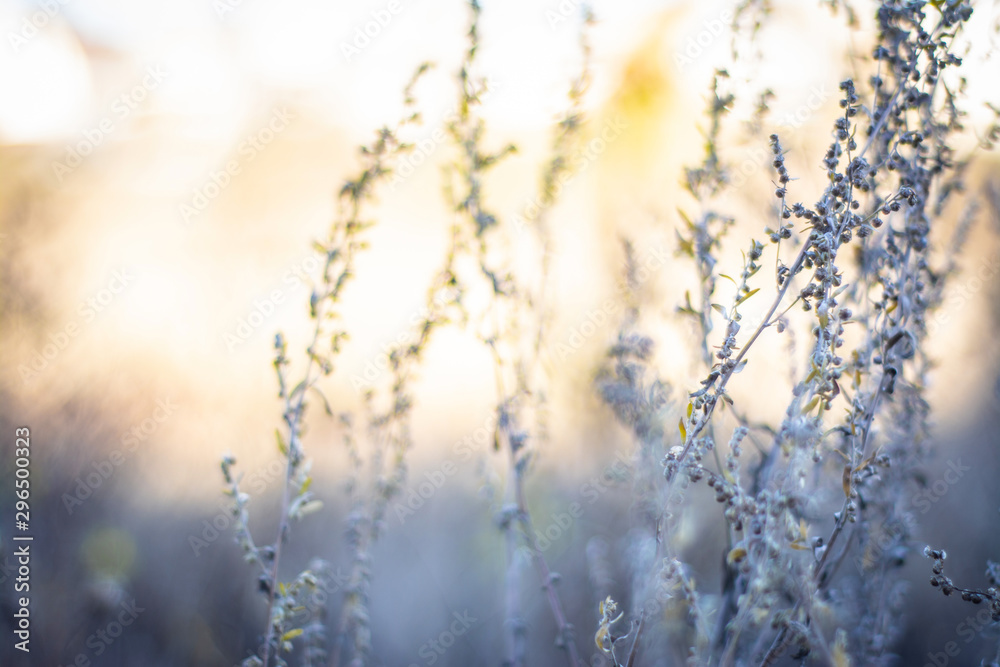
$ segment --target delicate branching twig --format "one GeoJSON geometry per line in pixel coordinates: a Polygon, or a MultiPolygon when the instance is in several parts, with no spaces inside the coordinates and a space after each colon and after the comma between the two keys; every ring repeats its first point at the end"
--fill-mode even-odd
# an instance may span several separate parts
{"type": "Polygon", "coordinates": [[[296,584],[286,585],[278,581],[283,547],[288,538],[291,522],[319,509],[320,505],[310,492],[309,464],[305,459],[301,442],[307,398],[311,393],[319,397],[329,414],[331,407],[316,382],[333,371],[333,362],[347,336],[347,332],[333,325],[336,320],[336,306],[345,287],[352,276],[355,254],[366,246],[359,236],[369,225],[360,217],[363,204],[373,196],[375,186],[390,173],[388,163],[408,146],[397,138],[398,129],[419,119],[413,108],[412,86],[427,67],[421,66],[406,89],[407,114],[395,129],[383,128],[372,145],[360,149],[364,168],[356,178],[347,182],[339,192],[339,214],[326,242],[314,244],[324,259],[322,273],[310,296],[310,316],[314,322],[301,379],[293,385],[288,376],[287,344],[280,332],[275,339],[275,367],[279,387],[278,396],[284,401],[283,418],[286,433],[276,432],[278,449],[287,462],[282,491],[277,536],[273,544],[263,547],[255,546],[247,527],[246,496],[239,491],[239,480],[230,472],[235,460],[228,456],[223,462],[223,473],[234,501],[234,514],[237,518],[237,536],[249,560],[257,563],[261,570],[260,585],[267,597],[267,627],[260,658],[251,658],[249,662],[268,667],[272,657],[278,665],[285,665],[279,653],[290,648],[290,640],[303,633],[301,629],[285,630],[291,619],[288,611],[297,607],[298,591],[303,583],[315,587],[316,577],[308,571],[301,574],[296,584]]]}

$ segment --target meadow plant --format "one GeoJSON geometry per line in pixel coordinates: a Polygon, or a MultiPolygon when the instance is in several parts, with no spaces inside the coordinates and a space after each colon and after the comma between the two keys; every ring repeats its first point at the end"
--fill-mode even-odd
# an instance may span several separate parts
{"type": "Polygon", "coordinates": [[[747,245],[738,279],[719,272],[715,253],[733,219],[712,209],[711,202],[726,186],[727,174],[718,154],[719,120],[734,99],[718,90],[727,73],[717,72],[708,111],[710,122],[703,165],[687,170],[685,187],[701,207],[696,216],[682,215],[684,233],[679,232],[679,253],[693,260],[700,290],[694,302],[689,293],[678,312],[695,320],[707,373],[699,388],[690,392],[674,437],[643,439],[662,402],[647,399],[663,393],[659,380],[642,381],[653,342],[632,332],[633,317],[625,322],[600,385],[605,399],[634,431],[641,449],[663,447],[664,487],[656,491],[655,556],[633,594],[634,616],[641,618],[661,582],[688,576],[675,535],[689,485],[703,483],[714,491],[727,527],[720,595],[692,597],[684,616],[676,620],[692,639],[672,649],[676,659],[695,664],[775,664],[785,653],[799,659],[816,652],[824,664],[890,664],[904,606],[899,569],[914,547],[909,523],[899,513],[904,498],[916,492],[921,466],[929,460],[928,406],[924,396],[929,360],[924,349],[928,312],[938,305],[975,209],[962,218],[943,267],[935,267],[930,232],[960,185],[967,157],[958,158],[952,142],[962,128],[957,93],[965,79],[948,74],[962,64],[953,44],[973,11],[969,3],[879,3],[876,9],[878,42],[873,48],[866,104],[853,77],[840,82],[842,113],[833,121],[833,139],[822,161],[829,183],[810,206],[800,201],[777,133],[770,136],[776,206],[775,221],[747,245]],[[748,419],[726,390],[737,373],[775,375],[767,363],[755,370],[749,353],[763,335],[792,335],[795,325],[806,326],[811,347],[803,371],[793,381],[784,418],[774,425],[748,419]],[[769,245],[774,251],[773,297],[761,322],[741,335],[741,306],[768,285],[758,277],[769,245]],[[729,304],[716,296],[719,277],[735,285],[729,304]],[[858,575],[836,575],[845,559],[858,562],[858,575]],[[758,455],[749,457],[742,451],[749,440],[758,455]],[[712,337],[713,321],[721,323],[722,333],[712,337]],[[710,631],[703,617],[717,616],[710,631]],[[731,424],[722,426],[727,407],[731,424]]]}
{"type": "MultiPolygon", "coordinates": [[[[716,70],[709,92],[703,160],[684,172],[683,185],[692,202],[680,207],[676,254],[695,284],[675,311],[692,325],[701,385],[679,392],[656,368],[657,341],[647,332],[634,243],[625,238],[625,315],[596,375],[595,390],[634,441],[630,547],[620,555],[607,543],[592,542],[586,551],[599,606],[590,614],[597,652],[589,664],[772,665],[790,659],[837,665],[893,665],[905,608],[905,586],[899,570],[916,548],[914,520],[902,510],[920,486],[920,470],[933,460],[926,386],[931,362],[926,347],[928,319],[940,303],[977,209],[970,198],[948,242],[941,241],[971,157],[957,151],[963,128],[961,38],[973,6],[962,0],[871,2],[876,41],[839,85],[839,112],[830,121],[831,141],[819,161],[827,181],[815,191],[791,172],[782,135],[761,136],[774,92],[759,92],[749,139],[766,144],[773,173],[773,219],[756,238],[732,239],[739,222],[724,200],[733,183],[724,140],[728,113],[737,101],[726,69],[716,70]],[[703,581],[706,566],[692,563],[682,523],[704,492],[715,498],[722,535],[717,588],[703,581]],[[729,389],[738,383],[764,386],[785,409],[773,423],[750,415],[729,389]],[[792,369],[788,380],[758,351],[766,337],[786,346],[792,369]],[[610,562],[619,557],[630,578],[625,600],[612,599],[610,562]],[[731,241],[743,248],[741,264],[723,271],[722,253],[731,241]],[[760,319],[747,317],[750,299],[765,303],[760,319]]],[[[390,163],[410,148],[400,134],[420,119],[411,89],[427,67],[422,65],[406,91],[406,116],[361,151],[363,170],[340,190],[340,212],[327,240],[315,246],[326,265],[309,303],[315,326],[300,380],[292,381],[285,340],[277,335],[275,365],[284,412],[276,443],[288,467],[274,542],[258,546],[248,530],[247,502],[230,456],[221,464],[237,521],[237,539],[258,571],[268,619],[260,652],[244,665],[283,665],[296,637],[304,637],[303,664],[373,665],[375,634],[369,615],[374,545],[384,530],[387,506],[406,480],[413,377],[435,330],[450,323],[471,331],[494,358],[496,459],[504,458],[506,487],[495,510],[506,547],[502,665],[527,665],[527,622],[521,593],[527,565],[533,566],[556,626],[556,643],[570,667],[586,664],[559,585],[536,535],[525,489],[529,471],[547,439],[548,368],[543,359],[553,315],[549,265],[554,243],[548,212],[569,176],[570,157],[584,131],[583,102],[589,82],[589,10],[583,6],[583,69],[573,84],[540,179],[540,209],[527,226],[502,224],[485,191],[490,171],[516,148],[490,149],[479,108],[488,83],[476,73],[481,5],[472,0],[468,46],[458,75],[459,109],[447,127],[457,156],[446,170],[445,198],[454,216],[443,266],[431,280],[424,316],[410,342],[391,350],[389,387],[365,393],[365,422],[338,411],[350,463],[347,540],[352,556],[341,608],[330,630],[312,599],[329,571],[322,562],[284,582],[279,567],[292,522],[318,510],[301,441],[308,400],[317,400],[334,416],[319,382],[331,373],[347,332],[336,318],[339,298],[352,275],[355,254],[365,247],[363,208],[391,173],[390,163]],[[488,293],[485,305],[470,306],[466,294],[488,293]]],[[[988,564],[989,589],[961,589],[943,574],[944,551],[928,548],[935,587],[991,607],[993,621],[1000,620],[996,563],[988,564]]],[[[741,2],[733,25],[753,41],[773,11],[768,2],[741,2]]],[[[843,2],[825,2],[856,26],[867,12],[843,2]]],[[[996,126],[976,148],[989,147],[996,126]]]]}
{"type": "MultiPolygon", "coordinates": [[[[248,659],[244,664],[251,665],[286,664],[280,654],[291,650],[291,640],[316,628],[313,618],[303,617],[303,610],[318,608],[308,599],[319,590],[326,563],[319,562],[287,584],[279,580],[282,550],[289,537],[291,523],[319,510],[322,504],[311,493],[310,465],[301,447],[304,420],[310,397],[320,400],[328,415],[333,416],[332,408],[317,382],[334,371],[334,362],[349,334],[339,326],[337,309],[342,293],[352,276],[356,254],[367,246],[361,236],[370,223],[362,218],[363,205],[372,197],[375,187],[391,173],[386,164],[411,147],[396,136],[404,126],[419,121],[411,88],[428,67],[422,64],[405,90],[406,115],[394,128],[382,127],[372,145],[360,148],[364,169],[340,189],[338,215],[327,240],[314,246],[324,259],[321,279],[311,293],[309,307],[314,326],[306,354],[306,364],[298,382],[290,378],[287,345],[282,333],[277,334],[274,342],[278,395],[285,405],[282,415],[285,430],[276,429],[277,448],[287,463],[282,492],[277,535],[272,543],[257,546],[249,530],[248,495],[239,489],[240,477],[234,472],[235,459],[229,455],[222,460],[222,470],[233,505],[237,538],[247,560],[259,567],[259,586],[267,601],[267,626],[259,655],[248,659]]],[[[401,369],[401,354],[395,352],[393,367],[396,380],[393,386],[394,408],[386,415],[372,416],[372,429],[377,431],[378,445],[374,455],[380,491],[372,500],[368,513],[364,504],[356,502],[350,531],[355,556],[342,627],[351,630],[355,649],[363,654],[368,650],[364,605],[367,588],[367,548],[374,535],[390,495],[405,472],[402,453],[408,445],[406,427],[394,428],[406,412],[405,369],[401,369]],[[386,448],[395,454],[390,462],[383,461],[386,448]]],[[[360,461],[351,447],[352,459],[360,468],[360,461]]],[[[341,420],[349,424],[349,417],[342,415],[341,420]]]]}

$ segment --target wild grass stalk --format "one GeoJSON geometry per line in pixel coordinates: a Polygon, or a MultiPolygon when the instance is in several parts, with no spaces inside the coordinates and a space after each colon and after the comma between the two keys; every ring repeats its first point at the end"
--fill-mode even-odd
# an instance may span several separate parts
{"type": "MultiPolygon", "coordinates": [[[[680,395],[656,368],[656,339],[643,331],[644,298],[633,242],[624,240],[626,312],[596,378],[596,390],[634,441],[630,546],[628,606],[602,594],[594,639],[600,655],[612,664],[768,665],[812,655],[825,665],[891,665],[903,624],[903,564],[915,548],[912,519],[902,509],[932,457],[928,401],[928,318],[940,304],[977,208],[969,202],[948,246],[940,238],[971,158],[956,149],[963,131],[961,40],[973,6],[964,0],[870,2],[876,35],[869,60],[855,64],[853,76],[840,81],[839,110],[830,116],[831,140],[820,161],[826,183],[797,182],[786,163],[785,139],[774,131],[766,141],[774,182],[761,213],[774,218],[757,238],[733,238],[740,221],[722,197],[733,187],[728,155],[728,115],[736,100],[726,70],[715,70],[708,105],[704,158],[684,173],[683,186],[693,204],[681,206],[677,256],[689,267],[697,292],[686,294],[676,313],[691,322],[701,383],[680,395]],[[680,524],[702,482],[719,506],[721,584],[715,591],[701,583],[705,564],[692,562],[680,524]],[[792,358],[792,380],[772,395],[785,410],[775,422],[751,414],[734,388],[754,383],[779,388],[785,380],[761,349],[765,340],[782,342],[792,358]],[[730,276],[720,260],[734,242],[744,251],[730,276]],[[763,301],[762,318],[748,324],[751,306],[763,301]]],[[[503,450],[507,488],[496,516],[505,544],[503,665],[528,665],[525,568],[533,564],[556,627],[556,642],[571,667],[584,664],[559,581],[537,538],[528,499],[529,473],[546,440],[548,376],[543,358],[553,314],[550,264],[555,248],[549,213],[571,175],[571,156],[583,133],[584,96],[590,81],[589,10],[584,7],[583,70],[570,87],[569,108],[557,122],[552,149],[541,175],[538,212],[526,224],[505,225],[487,188],[491,170],[516,150],[512,144],[492,150],[480,107],[489,85],[479,72],[481,5],[473,0],[467,48],[458,74],[458,111],[446,126],[456,154],[446,171],[445,197],[453,215],[444,263],[430,282],[425,310],[410,342],[392,348],[387,389],[367,392],[365,425],[342,411],[350,467],[348,531],[351,563],[327,664],[357,667],[375,662],[370,606],[375,544],[384,530],[387,507],[404,483],[412,440],[413,380],[435,330],[452,322],[470,330],[493,356],[497,453],[503,450]],[[524,275],[516,267],[516,253],[528,253],[537,272],[524,275]],[[464,296],[474,288],[489,294],[485,307],[470,306],[464,296]]],[[[249,533],[247,503],[230,457],[222,465],[237,520],[237,538],[258,570],[268,618],[261,653],[246,665],[281,665],[295,638],[304,634],[313,643],[306,662],[321,659],[323,623],[303,616],[304,601],[321,585],[327,567],[320,563],[283,584],[279,567],[292,522],[317,509],[301,441],[307,399],[317,398],[334,414],[318,383],[331,372],[348,332],[336,319],[338,299],[353,273],[354,257],[364,246],[362,208],[408,146],[398,133],[419,119],[411,89],[423,66],[406,89],[407,114],[362,151],[363,170],[340,191],[340,212],[327,241],[316,246],[326,263],[309,305],[315,324],[300,380],[292,381],[285,340],[278,334],[275,361],[285,426],[276,437],[287,467],[275,541],[259,547],[249,533]]],[[[944,553],[931,548],[935,585],[975,603],[998,604],[995,564],[989,564],[989,589],[961,589],[943,574],[944,553]]],[[[734,25],[755,40],[775,10],[766,2],[741,2],[734,25]]],[[[764,90],[756,100],[749,139],[760,143],[774,93],[764,90]]],[[[865,13],[844,2],[828,2],[856,29],[865,13]]],[[[612,549],[598,545],[587,555],[606,572],[612,549]]],[[[993,127],[980,147],[988,147],[998,134],[993,127]]]]}

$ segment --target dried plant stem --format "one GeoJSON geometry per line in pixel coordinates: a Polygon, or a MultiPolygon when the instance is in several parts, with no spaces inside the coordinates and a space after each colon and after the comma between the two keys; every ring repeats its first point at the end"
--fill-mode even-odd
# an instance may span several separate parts
{"type": "Polygon", "coordinates": [[[577,667],[581,664],[575,641],[573,627],[567,620],[555,586],[557,576],[552,573],[535,537],[530,516],[525,498],[524,489],[523,473],[515,472],[515,485],[519,519],[530,543],[532,559],[542,582],[542,586],[546,593],[547,600],[557,626],[557,645],[566,651],[569,667],[577,667]]]}
{"type": "Polygon", "coordinates": [[[644,627],[645,627],[645,609],[640,614],[638,625],[635,632],[635,636],[626,662],[626,667],[633,667],[638,654],[638,649],[644,627]]]}
{"type": "MultiPolygon", "coordinates": [[[[315,351],[324,330],[326,300],[322,300],[315,305],[315,320],[303,379],[298,386],[285,396],[285,408],[283,417],[288,430],[287,461],[282,490],[282,498],[270,577],[266,615],[268,625],[262,658],[264,667],[268,667],[271,647],[275,639],[275,625],[272,621],[280,564],[284,543],[290,530],[289,511],[291,502],[293,479],[302,459],[300,440],[306,393],[314,384],[319,375],[314,377],[313,371],[319,358],[315,351]]],[[[344,271],[349,273],[353,265],[354,247],[349,243],[345,252],[344,271]]],[[[358,200],[352,203],[351,219],[356,221],[359,211],[358,200]]],[[[281,377],[281,362],[275,362],[276,369],[281,377]]],[[[285,394],[285,383],[281,381],[281,393],[285,394]]],[[[332,264],[332,258],[328,257],[326,269],[332,264]]]]}
{"type": "Polygon", "coordinates": [[[740,365],[749,350],[764,330],[774,324],[771,319],[785,296],[791,284],[792,279],[801,268],[809,246],[807,242],[800,250],[787,278],[774,299],[767,313],[751,336],[738,353],[729,369],[722,372],[717,387],[708,401],[705,412],[687,433],[684,448],[678,458],[678,464],[682,463],[689,452],[698,436],[710,422],[713,412],[725,390],[726,385],[740,365]]]}
{"type": "Polygon", "coordinates": [[[505,592],[506,626],[505,638],[507,658],[505,664],[510,667],[524,667],[526,660],[526,638],[525,625],[521,612],[521,597],[520,592],[521,580],[519,573],[521,565],[518,558],[519,548],[519,538],[514,530],[505,530],[505,538],[507,562],[507,572],[505,578],[505,592]]]}

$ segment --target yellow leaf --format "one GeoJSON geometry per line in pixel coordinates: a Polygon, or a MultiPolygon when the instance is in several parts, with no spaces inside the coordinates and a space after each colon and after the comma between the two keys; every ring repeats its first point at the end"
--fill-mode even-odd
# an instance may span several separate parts
{"type": "Polygon", "coordinates": [[[283,634],[281,640],[286,641],[293,639],[303,634],[303,629],[298,628],[287,631],[283,634]]]}
{"type": "Polygon", "coordinates": [[[821,368],[813,362],[811,362],[811,369],[805,380],[806,383],[808,383],[814,378],[820,375],[821,371],[821,368]]]}
{"type": "Polygon", "coordinates": [[[678,425],[682,440],[686,442],[686,428],[684,424],[684,420],[680,418],[678,425]]]}
{"type": "Polygon", "coordinates": [[[745,548],[738,546],[730,550],[726,557],[727,563],[731,566],[740,562],[746,558],[747,552],[745,548]]]}
{"type": "Polygon", "coordinates": [[[836,636],[836,640],[832,650],[832,663],[834,667],[852,667],[852,662],[847,650],[847,636],[843,629],[838,629],[836,636]]]}
{"type": "Polygon", "coordinates": [[[605,645],[611,643],[607,638],[609,634],[609,630],[605,626],[600,626],[595,635],[595,643],[598,649],[604,652],[608,652],[609,648],[605,645]]]}
{"type": "Polygon", "coordinates": [[[737,300],[735,304],[737,307],[743,303],[751,297],[757,292],[758,292],[760,288],[755,288],[744,295],[744,296],[737,300]]]}

